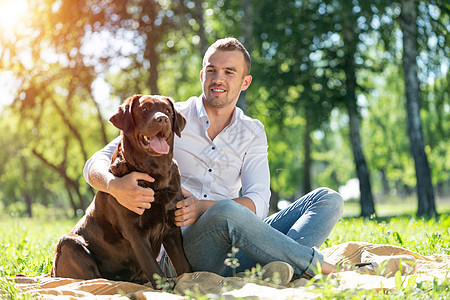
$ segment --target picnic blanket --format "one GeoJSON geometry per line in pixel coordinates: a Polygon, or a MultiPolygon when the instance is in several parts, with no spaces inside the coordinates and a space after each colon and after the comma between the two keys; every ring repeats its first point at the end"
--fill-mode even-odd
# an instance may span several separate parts
{"type": "MultiPolygon", "coordinates": [[[[223,298],[228,299],[242,298],[247,299],[287,299],[298,298],[311,299],[320,298],[321,295],[313,292],[306,286],[312,283],[302,277],[282,286],[249,278],[233,277],[223,277],[216,274],[205,272],[194,272],[181,275],[175,279],[173,292],[155,291],[150,284],[142,285],[126,282],[120,282],[103,279],[85,280],[62,278],[52,278],[47,276],[37,277],[19,277],[9,278],[21,292],[33,294],[42,299],[85,299],[89,298],[102,299],[186,299],[193,298],[197,295],[219,295],[223,298]]],[[[322,250],[328,262],[344,265],[353,265],[358,263],[373,262],[377,265],[376,275],[364,274],[353,271],[343,271],[331,276],[337,283],[336,289],[363,289],[388,290],[396,288],[395,275],[399,270],[402,275],[403,282],[407,282],[410,277],[414,276],[415,282],[431,281],[435,280],[442,281],[450,277],[450,255],[437,254],[429,256],[424,256],[400,247],[358,242],[348,242],[322,250]]],[[[0,289],[0,299],[3,293],[0,289]]]]}

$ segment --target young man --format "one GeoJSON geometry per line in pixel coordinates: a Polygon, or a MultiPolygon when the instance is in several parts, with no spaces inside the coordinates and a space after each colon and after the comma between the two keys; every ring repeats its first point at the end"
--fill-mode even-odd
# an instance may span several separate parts
{"type": "MultiPolygon", "coordinates": [[[[303,197],[284,210],[265,219],[268,213],[270,193],[270,179],[267,155],[267,140],[263,125],[257,120],[249,118],[236,106],[240,93],[248,88],[252,80],[250,73],[250,56],[242,44],[234,38],[216,40],[205,53],[200,77],[203,91],[201,97],[191,97],[188,101],[175,103],[177,107],[185,116],[188,121],[181,138],[175,138],[174,153],[180,169],[184,200],[178,203],[176,214],[176,225],[185,227],[183,233],[184,250],[193,271],[208,271],[227,276],[231,274],[231,269],[223,264],[233,245],[241,249],[237,255],[240,265],[238,272],[252,267],[257,263],[264,265],[273,261],[282,261],[288,263],[298,275],[315,275],[319,264],[324,274],[336,271],[335,267],[323,261],[323,256],[317,249],[326,239],[342,213],[343,201],[339,194],[327,188],[320,188],[303,197]]],[[[149,208],[154,200],[152,190],[139,187],[136,180],[154,181],[149,175],[134,172],[118,179],[109,172],[110,158],[119,141],[119,137],[89,159],[84,170],[85,179],[95,188],[110,193],[124,206],[138,214],[149,208]]],[[[167,256],[163,255],[161,263],[168,276],[172,275],[167,256]]]]}

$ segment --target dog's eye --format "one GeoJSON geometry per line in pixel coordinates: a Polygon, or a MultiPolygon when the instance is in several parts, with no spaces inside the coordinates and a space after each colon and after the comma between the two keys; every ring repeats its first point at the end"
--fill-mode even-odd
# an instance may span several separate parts
{"type": "Polygon", "coordinates": [[[171,113],[170,109],[166,109],[166,113],[170,114],[171,113]]]}
{"type": "Polygon", "coordinates": [[[147,110],[147,108],[146,107],[142,107],[141,110],[141,111],[146,112],[147,110]]]}

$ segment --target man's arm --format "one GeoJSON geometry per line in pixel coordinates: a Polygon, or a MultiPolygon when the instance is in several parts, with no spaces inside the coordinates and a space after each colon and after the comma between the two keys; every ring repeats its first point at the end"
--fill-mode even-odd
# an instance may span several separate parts
{"type": "MultiPolygon", "coordinates": [[[[234,201],[246,207],[254,213],[255,213],[255,207],[254,203],[250,198],[246,197],[241,197],[232,199],[234,201]]],[[[215,203],[218,201],[210,200],[200,200],[197,206],[201,216],[204,212],[215,203]]],[[[179,207],[183,207],[183,203],[180,203],[179,207]]],[[[190,196],[194,197],[193,195],[190,196]]]]}
{"type": "Polygon", "coordinates": [[[121,138],[117,138],[101,150],[94,154],[86,163],[84,170],[84,175],[86,180],[93,188],[110,194],[115,197],[119,203],[128,209],[140,215],[147,209],[151,208],[151,204],[154,200],[154,191],[149,188],[143,188],[138,185],[138,180],[155,181],[152,177],[145,173],[133,172],[122,177],[116,177],[110,172],[109,172],[111,157],[121,138]]]}
{"type": "Polygon", "coordinates": [[[253,202],[254,211],[259,218],[264,219],[267,215],[269,210],[270,190],[270,174],[268,160],[268,148],[267,139],[263,125],[258,121],[252,132],[255,132],[255,136],[245,154],[241,171],[242,193],[242,198],[246,198],[253,202]]]}
{"type": "Polygon", "coordinates": [[[256,213],[256,208],[254,202],[250,198],[246,197],[238,197],[240,198],[231,199],[238,203],[246,207],[254,213],[256,213]]]}

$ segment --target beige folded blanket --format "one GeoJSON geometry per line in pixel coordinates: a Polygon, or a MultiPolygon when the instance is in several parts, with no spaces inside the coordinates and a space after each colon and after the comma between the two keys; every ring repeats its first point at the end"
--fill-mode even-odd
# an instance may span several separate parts
{"type": "MultiPolygon", "coordinates": [[[[175,293],[160,292],[152,289],[150,285],[140,285],[127,282],[118,282],[102,279],[84,280],[44,277],[18,277],[10,278],[19,290],[36,295],[40,298],[49,299],[85,299],[94,297],[98,299],[128,299],[132,297],[138,299],[189,299],[186,295],[213,294],[220,295],[227,299],[234,299],[239,297],[256,299],[290,299],[296,297],[307,299],[319,298],[320,294],[310,292],[304,285],[308,283],[306,279],[299,279],[292,282],[287,286],[275,286],[243,278],[233,277],[225,278],[215,274],[206,272],[195,272],[182,275],[175,280],[175,293]]],[[[450,277],[450,255],[437,254],[430,256],[424,256],[400,247],[357,242],[349,242],[322,250],[328,262],[344,265],[351,265],[367,262],[375,262],[375,275],[361,274],[354,271],[347,271],[334,275],[339,285],[337,289],[395,289],[396,287],[394,275],[400,270],[405,283],[413,275],[416,282],[437,280],[441,281],[450,277]]],[[[0,289],[0,299],[4,295],[0,289]]]]}

